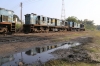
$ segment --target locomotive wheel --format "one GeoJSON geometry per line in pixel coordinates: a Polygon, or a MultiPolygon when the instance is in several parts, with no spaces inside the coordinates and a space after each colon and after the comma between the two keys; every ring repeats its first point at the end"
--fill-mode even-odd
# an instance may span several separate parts
{"type": "Polygon", "coordinates": [[[41,32],[44,32],[44,28],[42,27],[40,27],[41,32]]]}
{"type": "Polygon", "coordinates": [[[7,33],[7,31],[8,33],[7,28],[3,28],[3,33],[5,37],[7,33]]]}
{"type": "Polygon", "coordinates": [[[7,28],[3,28],[3,33],[7,33],[7,28]]]}
{"type": "Polygon", "coordinates": [[[45,31],[46,31],[47,34],[49,31],[49,29],[47,27],[45,31]]]}
{"type": "Polygon", "coordinates": [[[34,28],[34,32],[38,32],[36,28],[34,28]]]}

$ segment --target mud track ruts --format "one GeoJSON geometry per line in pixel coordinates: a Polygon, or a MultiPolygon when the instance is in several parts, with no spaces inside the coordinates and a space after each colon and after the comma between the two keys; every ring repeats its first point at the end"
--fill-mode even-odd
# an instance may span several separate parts
{"type": "Polygon", "coordinates": [[[44,37],[32,36],[11,36],[9,37],[0,37],[0,44],[8,43],[19,42],[24,42],[37,41],[47,40],[51,38],[44,37]]]}
{"type": "Polygon", "coordinates": [[[72,47],[68,49],[60,49],[56,50],[50,54],[54,54],[57,58],[58,56],[58,59],[62,59],[67,61],[70,62],[83,62],[96,63],[100,63],[99,61],[93,60],[89,54],[88,55],[88,50],[85,49],[84,46],[92,42],[93,41],[93,37],[80,37],[82,38],[78,37],[80,38],[73,39],[70,41],[77,42],[81,43],[81,45],[74,47],[72,47]]]}

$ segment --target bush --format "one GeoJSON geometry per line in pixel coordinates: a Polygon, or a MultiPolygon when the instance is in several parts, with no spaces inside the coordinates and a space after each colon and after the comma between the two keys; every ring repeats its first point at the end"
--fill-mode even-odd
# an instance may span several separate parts
{"type": "Polygon", "coordinates": [[[16,24],[16,30],[18,31],[21,27],[23,25],[19,24],[16,24]]]}

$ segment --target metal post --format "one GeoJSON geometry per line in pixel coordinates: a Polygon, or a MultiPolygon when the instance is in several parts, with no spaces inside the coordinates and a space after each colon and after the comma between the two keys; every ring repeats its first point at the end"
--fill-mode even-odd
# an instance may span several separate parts
{"type": "Polygon", "coordinates": [[[20,4],[21,10],[20,14],[21,16],[21,25],[22,23],[22,1],[20,4]]]}
{"type": "Polygon", "coordinates": [[[22,1],[20,4],[21,9],[20,12],[21,23],[21,27],[19,31],[17,32],[21,32],[21,31],[23,28],[22,17],[22,1]]]}
{"type": "Polygon", "coordinates": [[[65,9],[64,5],[65,7],[64,0],[62,0],[62,5],[61,16],[61,20],[65,20],[65,16],[66,18],[65,13],[65,9]]]}

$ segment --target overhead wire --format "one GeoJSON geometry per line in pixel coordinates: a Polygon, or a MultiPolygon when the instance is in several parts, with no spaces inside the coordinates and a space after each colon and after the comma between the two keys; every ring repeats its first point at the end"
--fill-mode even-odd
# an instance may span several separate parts
{"type": "MultiPolygon", "coordinates": [[[[18,3],[18,4],[10,8],[13,10],[15,10],[19,8],[20,7],[20,3],[18,3]]],[[[23,2],[23,3],[29,0],[25,0],[21,2],[23,2]]]]}
{"type": "MultiPolygon", "coordinates": [[[[25,6],[30,5],[34,2],[34,3],[38,1],[43,1],[41,0],[25,0],[23,1],[22,2],[24,7],[27,7],[25,6]]],[[[20,8],[20,3],[17,4],[17,5],[11,8],[11,10],[15,11],[14,12],[18,9],[20,8]]]]}
{"type": "Polygon", "coordinates": [[[24,6],[30,5],[34,2],[35,3],[36,2],[41,1],[43,0],[28,0],[28,2],[27,3],[23,3],[24,6]]]}
{"type": "MultiPolygon", "coordinates": [[[[23,1],[22,2],[24,7],[28,6],[26,5],[31,5],[34,1],[34,3],[40,1],[43,1],[41,0],[25,0],[23,1]]],[[[11,10],[15,11],[14,12],[18,9],[20,8],[20,3],[18,3],[18,4],[11,8],[11,10]]]]}
{"type": "MultiPolygon", "coordinates": [[[[24,0],[23,2],[22,0],[23,6],[26,6],[32,4],[34,2],[41,1],[43,0],[24,0]]],[[[20,3],[18,3],[18,4],[10,8],[10,9],[15,11],[16,10],[20,7],[20,3]]]]}

